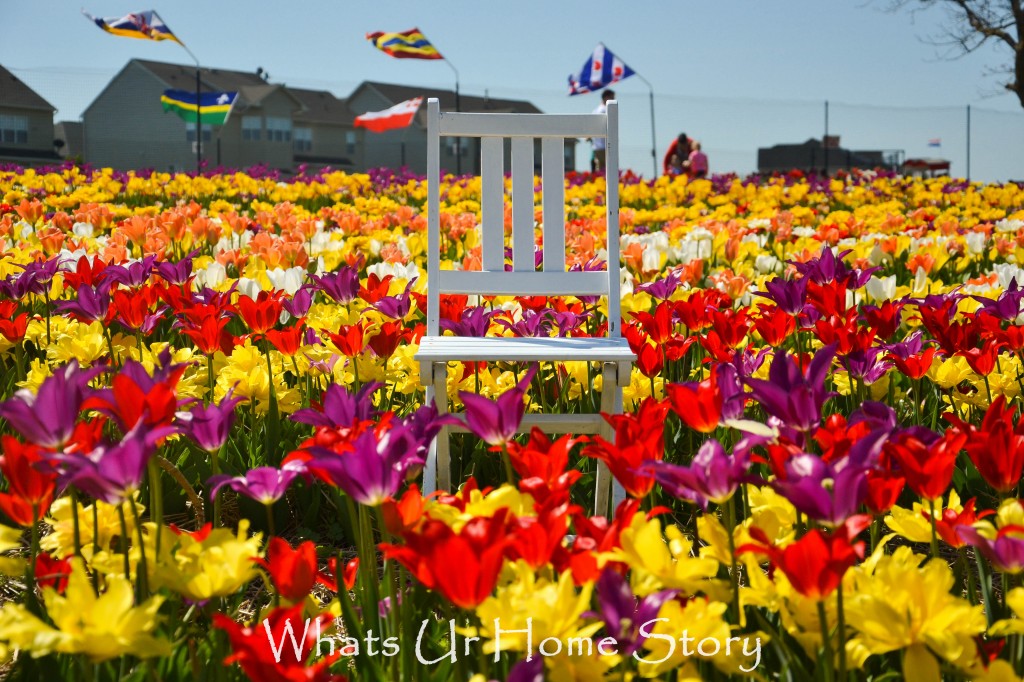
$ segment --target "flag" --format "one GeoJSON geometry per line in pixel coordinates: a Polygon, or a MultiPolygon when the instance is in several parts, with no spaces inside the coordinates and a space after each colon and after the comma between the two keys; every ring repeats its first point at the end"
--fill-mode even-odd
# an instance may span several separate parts
{"type": "Polygon", "coordinates": [[[83,14],[103,30],[116,35],[133,38],[155,40],[171,40],[181,44],[181,42],[170,30],[154,10],[132,13],[120,18],[96,18],[82,10],[83,14]]]}
{"type": "MultiPolygon", "coordinates": [[[[201,93],[200,108],[201,123],[209,125],[223,125],[226,121],[234,104],[237,100],[238,93],[234,92],[201,93]]],[[[161,103],[165,112],[172,111],[187,122],[195,123],[197,115],[197,96],[195,92],[171,89],[164,92],[161,98],[161,103]]]]}
{"type": "Polygon", "coordinates": [[[423,97],[418,97],[400,103],[383,111],[375,112],[368,112],[355,118],[354,123],[355,127],[364,127],[373,132],[379,133],[384,131],[406,127],[410,125],[415,114],[422,102],[423,97]]]}
{"type": "Polygon", "coordinates": [[[366,38],[378,49],[395,58],[432,59],[430,60],[445,59],[438,51],[425,37],[419,29],[414,28],[403,32],[394,33],[378,32],[366,34],[366,38]]]}
{"type": "Polygon", "coordinates": [[[599,43],[585,63],[578,74],[569,76],[570,95],[589,93],[601,89],[635,74],[635,72],[603,45],[599,43]]]}
{"type": "Polygon", "coordinates": [[[941,139],[939,138],[932,138],[928,140],[928,146],[931,147],[940,147],[941,145],[941,139]]]}

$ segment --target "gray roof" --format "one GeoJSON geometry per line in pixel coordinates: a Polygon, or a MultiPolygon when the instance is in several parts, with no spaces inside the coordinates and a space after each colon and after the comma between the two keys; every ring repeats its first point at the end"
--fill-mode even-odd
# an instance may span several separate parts
{"type": "MultiPolygon", "coordinates": [[[[425,99],[438,98],[441,110],[455,110],[455,90],[449,90],[367,81],[362,84],[373,88],[386,98],[396,104],[422,95],[425,99]]],[[[473,96],[460,93],[459,102],[461,112],[472,112],[543,113],[529,101],[473,96]]]]}
{"type": "Polygon", "coordinates": [[[0,64],[0,106],[15,108],[43,110],[53,112],[57,110],[52,105],[0,64]]]}
{"type": "Polygon", "coordinates": [[[287,90],[302,103],[304,110],[293,117],[296,122],[313,123],[323,123],[347,125],[352,125],[355,116],[348,107],[346,100],[338,98],[328,91],[303,89],[288,86],[287,90]]]}
{"type": "MultiPolygon", "coordinates": [[[[248,72],[211,68],[200,68],[201,91],[206,92],[229,91],[237,91],[246,86],[268,86],[266,82],[254,72],[248,72]]],[[[171,88],[195,92],[196,83],[196,70],[195,66],[136,59],[134,61],[154,74],[171,88]]]]}

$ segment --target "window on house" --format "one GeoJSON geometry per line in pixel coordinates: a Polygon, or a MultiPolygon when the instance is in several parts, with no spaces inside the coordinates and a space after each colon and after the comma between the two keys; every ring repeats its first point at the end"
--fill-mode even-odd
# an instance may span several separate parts
{"type": "MultiPolygon", "coordinates": [[[[196,123],[186,122],[186,137],[189,142],[196,142],[196,123]]],[[[207,125],[202,128],[202,138],[204,143],[212,140],[212,127],[207,125]]]]}
{"type": "Polygon", "coordinates": [[[345,143],[346,153],[350,154],[354,154],[356,150],[356,135],[355,131],[346,131],[345,138],[345,143]]]}
{"type": "Polygon", "coordinates": [[[447,139],[448,154],[451,156],[456,156],[458,152],[463,157],[468,156],[469,145],[469,141],[459,138],[452,137],[447,139]]]}
{"type": "Polygon", "coordinates": [[[293,129],[293,149],[297,152],[310,152],[312,149],[312,129],[298,127],[293,129]]]}
{"type": "Polygon", "coordinates": [[[259,116],[243,116],[241,124],[242,130],[242,139],[248,141],[258,141],[261,139],[262,121],[259,116]]]}
{"type": "Polygon", "coordinates": [[[28,119],[26,116],[12,115],[0,115],[0,142],[11,144],[27,144],[28,140],[28,119]]]}
{"type": "Polygon", "coordinates": [[[267,117],[266,121],[267,135],[267,139],[271,141],[284,142],[289,142],[292,138],[292,123],[290,118],[278,117],[267,117]]]}

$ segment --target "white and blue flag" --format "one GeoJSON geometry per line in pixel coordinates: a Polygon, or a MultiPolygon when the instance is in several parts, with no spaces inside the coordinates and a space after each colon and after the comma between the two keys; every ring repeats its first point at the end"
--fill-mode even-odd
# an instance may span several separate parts
{"type": "Polygon", "coordinates": [[[599,43],[578,74],[569,76],[570,95],[582,94],[596,91],[635,74],[635,72],[603,45],[599,43]]]}

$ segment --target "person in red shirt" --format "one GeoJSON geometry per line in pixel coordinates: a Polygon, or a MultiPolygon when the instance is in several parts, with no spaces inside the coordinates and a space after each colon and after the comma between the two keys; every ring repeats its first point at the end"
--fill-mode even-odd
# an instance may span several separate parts
{"type": "Polygon", "coordinates": [[[663,171],[665,175],[676,175],[689,172],[689,167],[690,141],[688,137],[685,133],[680,133],[676,139],[671,143],[663,159],[663,171]]]}
{"type": "Polygon", "coordinates": [[[691,151],[688,157],[689,173],[696,178],[705,178],[708,172],[708,162],[707,155],[703,152],[699,141],[693,140],[691,143],[691,151]]]}

